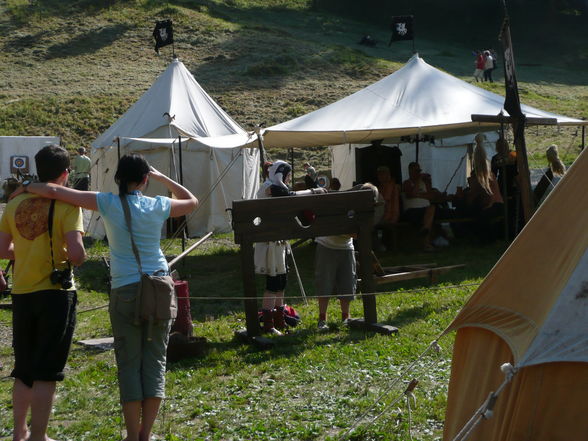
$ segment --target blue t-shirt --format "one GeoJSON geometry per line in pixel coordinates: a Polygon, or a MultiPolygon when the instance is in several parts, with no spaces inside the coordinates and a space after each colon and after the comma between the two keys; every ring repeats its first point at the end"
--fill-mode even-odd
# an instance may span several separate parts
{"type": "MultiPolygon", "coordinates": [[[[161,232],[164,221],[170,216],[171,202],[168,197],[160,196],[153,198],[144,196],[137,192],[126,195],[130,207],[133,237],[139,252],[143,273],[152,274],[159,270],[168,270],[167,262],[160,248],[161,232]]],[[[126,223],[124,213],[119,196],[111,193],[97,193],[97,207],[103,219],[109,243],[111,258],[111,268],[112,288],[116,288],[140,281],[140,275],[138,265],[132,249],[129,232],[126,223]]]]}

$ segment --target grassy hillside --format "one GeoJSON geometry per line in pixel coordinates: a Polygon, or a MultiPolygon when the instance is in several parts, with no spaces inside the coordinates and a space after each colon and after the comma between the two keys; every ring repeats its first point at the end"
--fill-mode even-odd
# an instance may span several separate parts
{"type": "MultiPolygon", "coordinates": [[[[238,122],[246,128],[251,124],[263,122],[269,125],[309,112],[343,97],[398,69],[411,55],[411,44],[407,42],[386,46],[389,33],[387,26],[344,18],[309,0],[153,1],[122,1],[100,2],[101,7],[90,1],[64,2],[45,0],[2,0],[0,22],[5,30],[0,37],[2,72],[5,84],[0,91],[0,135],[59,135],[67,147],[86,145],[111,124],[145,91],[171,60],[171,47],[163,48],[159,57],[154,51],[151,33],[155,19],[172,18],[175,24],[176,52],[204,88],[238,122]],[[380,42],[374,49],[356,44],[365,32],[380,42]]],[[[588,82],[584,70],[570,68],[567,62],[545,64],[522,50],[516,52],[519,65],[518,74],[523,102],[548,110],[576,117],[588,117],[588,82]]],[[[429,32],[427,38],[417,39],[417,49],[428,63],[471,81],[472,62],[470,38],[447,41],[447,37],[437,38],[429,32]]],[[[534,129],[529,135],[529,149],[543,151],[544,146],[555,141],[574,153],[579,143],[574,131],[561,133],[550,129],[534,129]]],[[[326,161],[319,149],[297,154],[326,161]]],[[[500,83],[481,85],[500,94],[504,88],[500,83]]],[[[495,37],[485,45],[499,47],[495,37]]],[[[473,32],[465,28],[465,36],[473,32]]]]}

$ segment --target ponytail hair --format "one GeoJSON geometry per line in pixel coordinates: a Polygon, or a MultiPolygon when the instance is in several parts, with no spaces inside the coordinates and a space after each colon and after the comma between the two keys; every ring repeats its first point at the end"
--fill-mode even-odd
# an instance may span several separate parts
{"type": "Polygon", "coordinates": [[[124,195],[128,193],[128,188],[129,184],[137,184],[141,183],[150,171],[150,166],[146,159],[141,154],[128,154],[130,155],[125,155],[119,160],[116,173],[114,178],[119,188],[119,194],[124,195]]]}
{"type": "Polygon", "coordinates": [[[554,175],[564,176],[566,170],[565,166],[559,157],[557,145],[553,144],[554,145],[549,146],[546,152],[546,156],[549,163],[550,168],[554,175]]]}

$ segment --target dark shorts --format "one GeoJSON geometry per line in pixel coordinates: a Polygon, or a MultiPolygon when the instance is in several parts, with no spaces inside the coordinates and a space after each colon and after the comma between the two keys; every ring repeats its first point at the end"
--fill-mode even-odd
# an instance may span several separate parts
{"type": "Polygon", "coordinates": [[[415,208],[407,209],[402,215],[402,219],[414,225],[421,225],[422,223],[425,212],[428,207],[424,207],[420,208],[415,208]]]}
{"type": "Polygon", "coordinates": [[[266,290],[270,292],[277,292],[284,291],[287,283],[287,274],[279,274],[275,276],[266,276],[266,290]]]}
{"type": "Polygon", "coordinates": [[[88,176],[83,178],[77,178],[74,184],[74,189],[82,191],[88,191],[89,189],[89,180],[88,176]]]}
{"type": "Polygon", "coordinates": [[[76,291],[48,290],[25,294],[12,294],[13,316],[13,346],[15,358],[15,366],[10,376],[20,379],[27,387],[32,387],[34,381],[62,381],[64,377],[64,369],[69,352],[76,322],[76,314],[77,296],[76,291]]]}

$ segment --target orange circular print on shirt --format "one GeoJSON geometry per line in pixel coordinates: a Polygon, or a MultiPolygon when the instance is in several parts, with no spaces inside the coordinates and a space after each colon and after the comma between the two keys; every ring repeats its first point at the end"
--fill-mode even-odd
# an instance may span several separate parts
{"type": "Polygon", "coordinates": [[[15,212],[15,222],[17,230],[22,237],[28,240],[33,240],[37,237],[48,231],[48,215],[50,203],[50,199],[40,198],[29,198],[20,203],[15,212]]]}

